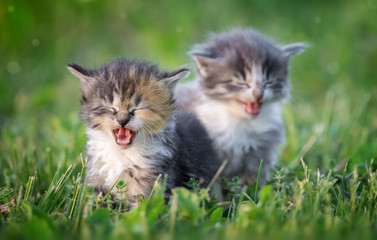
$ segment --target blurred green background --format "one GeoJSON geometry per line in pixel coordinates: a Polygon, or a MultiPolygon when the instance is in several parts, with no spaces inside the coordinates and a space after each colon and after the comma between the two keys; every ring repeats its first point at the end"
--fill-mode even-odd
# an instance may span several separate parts
{"type": "MultiPolygon", "coordinates": [[[[112,230],[113,236],[120,236],[124,231],[153,237],[155,232],[161,239],[176,226],[176,236],[192,239],[206,233],[225,238],[250,239],[250,236],[294,239],[333,236],[348,238],[375,236],[377,143],[377,0],[310,0],[306,1],[258,0],[182,0],[178,1],[158,0],[153,1],[133,0],[0,0],[0,205],[9,201],[11,197],[16,199],[16,208],[7,216],[0,214],[0,235],[5,239],[27,238],[47,239],[52,235],[65,237],[78,236],[100,238],[112,230]],[[198,197],[179,200],[177,220],[174,220],[178,205],[158,206],[154,200],[128,214],[113,215],[113,219],[122,218],[122,222],[110,221],[110,213],[104,209],[92,213],[78,212],[92,202],[91,193],[84,190],[74,218],[70,219],[82,181],[80,154],[85,150],[85,126],[78,116],[80,96],[79,81],[66,68],[67,63],[75,62],[91,69],[118,57],[136,58],[151,61],[169,70],[192,62],[187,53],[193,44],[205,41],[209,31],[220,32],[233,27],[252,27],[273,38],[279,43],[306,42],[312,45],[302,55],[293,57],[291,68],[292,89],[291,98],[285,106],[284,116],[287,129],[287,143],[282,149],[277,172],[272,174],[272,183],[265,188],[264,200],[245,208],[239,208],[240,214],[229,216],[225,220],[221,216],[222,209],[216,209],[208,220],[210,210],[203,207],[198,197]],[[301,156],[307,164],[309,171],[298,161],[301,156]],[[155,222],[157,212],[161,212],[160,220],[155,222]],[[11,193],[10,197],[4,195],[5,190],[11,193]]],[[[196,76],[193,70],[189,80],[196,76]]]]}
{"type": "MultiPolygon", "coordinates": [[[[376,142],[377,132],[376,106],[377,102],[377,0],[301,1],[257,0],[253,1],[239,0],[235,1],[219,0],[214,1],[192,0],[170,1],[166,0],[154,1],[128,0],[121,1],[79,0],[36,1],[2,0],[0,6],[0,117],[1,131],[18,137],[16,144],[34,145],[31,150],[37,148],[41,138],[71,150],[71,144],[75,147],[74,154],[82,151],[85,138],[78,115],[80,94],[79,81],[66,70],[66,63],[75,62],[89,68],[98,66],[117,57],[137,58],[154,62],[167,69],[172,69],[192,62],[187,54],[194,43],[204,42],[209,31],[219,32],[234,27],[252,27],[273,38],[279,43],[306,42],[312,45],[307,51],[293,59],[291,68],[292,96],[287,108],[286,118],[293,128],[288,130],[288,142],[295,153],[287,156],[285,161],[296,153],[314,133],[317,125],[335,118],[336,126],[331,127],[333,137],[327,138],[328,144],[323,144],[318,152],[312,152],[312,156],[320,159],[326,159],[326,154],[316,157],[322,151],[330,154],[328,161],[339,161],[353,154],[348,152],[342,153],[338,148],[342,137],[349,137],[356,120],[361,127],[353,137],[356,141],[362,134],[364,142],[376,142]],[[76,124],[80,126],[80,134],[69,137],[69,133],[76,124]],[[66,133],[60,136],[54,129],[65,129],[66,133]],[[363,108],[357,119],[352,119],[352,115],[363,108]],[[337,127],[342,129],[342,136],[338,136],[337,127]]],[[[358,154],[361,162],[376,155],[376,150],[370,149],[376,144],[366,146],[365,155],[358,154]]],[[[192,72],[190,79],[196,75],[192,72]]]]}

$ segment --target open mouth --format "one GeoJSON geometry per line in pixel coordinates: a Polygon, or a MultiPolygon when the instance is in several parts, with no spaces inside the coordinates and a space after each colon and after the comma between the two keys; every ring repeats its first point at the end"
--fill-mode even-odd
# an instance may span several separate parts
{"type": "Polygon", "coordinates": [[[131,145],[136,135],[136,132],[126,128],[121,128],[113,130],[113,131],[115,138],[115,140],[118,145],[125,146],[131,145]]]}
{"type": "Polygon", "coordinates": [[[237,101],[239,102],[243,105],[245,112],[251,115],[255,116],[259,114],[262,103],[258,101],[254,102],[249,102],[237,101]]]}

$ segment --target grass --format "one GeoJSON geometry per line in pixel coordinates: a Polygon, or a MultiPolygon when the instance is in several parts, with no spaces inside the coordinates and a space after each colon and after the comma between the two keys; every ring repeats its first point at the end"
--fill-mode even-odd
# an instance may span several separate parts
{"type": "MultiPolygon", "coordinates": [[[[0,215],[0,239],[104,239],[130,238],[135,239],[315,239],[322,238],[337,239],[373,239],[377,232],[377,181],[376,177],[377,137],[377,93],[375,64],[377,60],[377,45],[375,39],[377,24],[375,20],[377,5],[375,0],[361,1],[266,1],[260,0],[174,1],[166,0],[156,1],[122,0],[108,1],[86,0],[48,1],[25,1],[5,0],[0,2],[0,100],[0,205],[4,206],[0,215]],[[84,124],[78,119],[79,99],[79,84],[65,68],[66,63],[73,61],[88,67],[97,66],[119,56],[139,58],[155,62],[170,70],[191,61],[186,54],[193,44],[204,41],[206,32],[223,30],[237,26],[251,26],[283,43],[302,41],[312,46],[301,55],[293,58],[291,71],[292,85],[292,97],[285,107],[284,117],[287,131],[287,141],[281,150],[278,167],[273,170],[271,182],[262,187],[255,185],[242,187],[236,178],[221,181],[229,193],[222,203],[199,188],[196,182],[189,182],[193,190],[175,189],[169,202],[165,205],[162,194],[163,186],[156,186],[151,197],[142,201],[140,207],[130,212],[110,207],[111,201],[108,197],[96,198],[92,190],[84,185],[85,166],[84,147],[86,139],[84,124]]],[[[115,187],[126,192],[127,186],[119,182],[115,187]]]]}
{"type": "MultiPolygon", "coordinates": [[[[148,239],[183,239],[204,238],[208,239],[251,238],[275,239],[332,238],[353,239],[357,237],[368,239],[373,237],[377,232],[377,165],[373,158],[367,159],[361,163],[357,160],[367,153],[376,154],[376,140],[372,136],[374,130],[363,123],[374,109],[368,104],[370,97],[357,104],[361,107],[346,117],[341,117],[354,106],[347,105],[347,97],[329,91],[326,101],[330,102],[323,110],[320,124],[312,129],[300,128],[301,122],[306,120],[294,117],[292,104],[287,104],[286,119],[288,132],[287,145],[282,149],[281,166],[275,170],[271,181],[256,194],[257,184],[242,188],[237,178],[229,180],[223,179],[222,184],[230,191],[225,202],[220,202],[214,197],[210,197],[205,189],[200,189],[195,182],[191,182],[192,191],[182,188],[175,189],[169,203],[164,203],[163,186],[156,185],[149,199],[142,200],[139,207],[129,212],[112,207],[109,197],[96,198],[91,190],[84,185],[85,166],[86,160],[81,156],[82,147],[74,147],[85,142],[84,125],[74,117],[69,124],[62,123],[60,119],[53,118],[48,120],[39,136],[33,131],[24,136],[18,135],[16,125],[3,129],[1,140],[1,157],[2,183],[0,195],[0,204],[7,204],[7,211],[0,214],[0,233],[3,239],[86,238],[102,239],[106,237],[115,238],[148,239]],[[313,169],[312,165],[325,167],[313,169]],[[335,108],[342,104],[344,108],[335,108]]],[[[122,182],[115,186],[120,191],[125,191],[127,187],[122,182]]]]}

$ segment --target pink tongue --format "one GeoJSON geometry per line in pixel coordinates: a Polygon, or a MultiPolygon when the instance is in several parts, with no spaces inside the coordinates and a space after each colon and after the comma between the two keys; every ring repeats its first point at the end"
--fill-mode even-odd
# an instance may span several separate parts
{"type": "Polygon", "coordinates": [[[250,114],[255,115],[257,115],[259,112],[259,106],[260,106],[258,102],[249,102],[245,103],[245,111],[250,114]]]}
{"type": "Polygon", "coordinates": [[[130,133],[132,132],[128,129],[124,128],[120,128],[117,136],[117,142],[121,145],[126,145],[130,143],[130,140],[133,134],[130,133]]]}

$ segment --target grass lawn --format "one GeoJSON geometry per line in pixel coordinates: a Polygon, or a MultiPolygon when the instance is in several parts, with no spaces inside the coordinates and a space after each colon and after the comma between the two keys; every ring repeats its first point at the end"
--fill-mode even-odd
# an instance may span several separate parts
{"type": "MultiPolygon", "coordinates": [[[[66,1],[20,1],[5,0],[0,3],[0,143],[0,203],[3,207],[0,214],[0,239],[128,239],[319,239],[374,239],[377,234],[377,68],[377,4],[376,0],[360,1],[289,1],[211,1],[119,1],[74,0],[66,1]],[[234,26],[252,26],[283,43],[300,41],[310,43],[311,47],[303,54],[294,58],[291,65],[292,96],[285,106],[284,118],[287,130],[287,140],[281,151],[278,168],[273,171],[271,182],[258,190],[256,184],[242,188],[236,178],[222,181],[229,190],[229,194],[224,202],[220,202],[192,182],[193,190],[176,188],[168,204],[163,203],[163,186],[156,185],[150,199],[142,200],[139,207],[129,212],[110,207],[111,201],[108,197],[98,198],[84,185],[85,165],[84,147],[86,139],[84,123],[79,120],[79,83],[65,68],[66,63],[73,61],[88,67],[96,66],[120,56],[150,60],[169,70],[191,62],[186,53],[194,43],[204,41],[206,32],[229,29],[234,26]]],[[[127,187],[119,183],[116,188],[124,192],[127,187]]]]}

